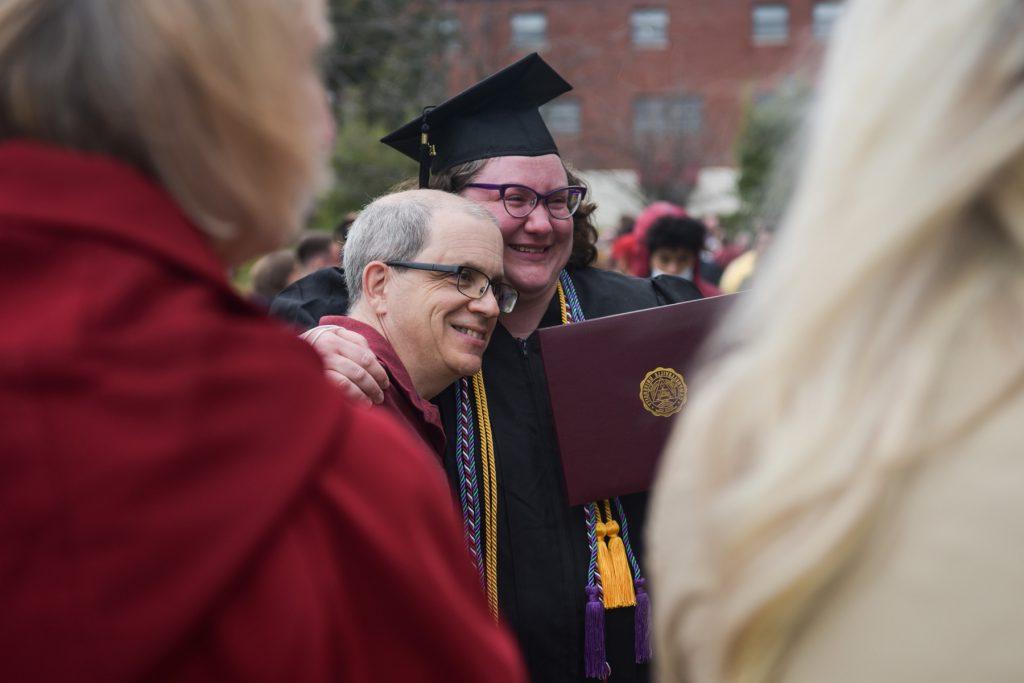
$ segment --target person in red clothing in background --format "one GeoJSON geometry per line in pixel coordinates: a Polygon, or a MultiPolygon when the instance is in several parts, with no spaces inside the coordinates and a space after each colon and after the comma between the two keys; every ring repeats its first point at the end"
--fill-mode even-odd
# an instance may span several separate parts
{"type": "Polygon", "coordinates": [[[6,323],[0,342],[0,581],[0,681],[523,681],[523,667],[511,638],[490,618],[442,475],[426,450],[392,420],[354,406],[323,378],[323,367],[312,349],[232,292],[225,269],[282,244],[299,226],[322,172],[332,129],[314,58],[326,34],[321,0],[134,0],[130,2],[9,0],[0,6],[0,311],[6,323]]]}

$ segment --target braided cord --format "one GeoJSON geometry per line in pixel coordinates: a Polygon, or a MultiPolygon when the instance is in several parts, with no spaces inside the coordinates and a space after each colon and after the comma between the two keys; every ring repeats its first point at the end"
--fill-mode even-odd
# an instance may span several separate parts
{"type": "MultiPolygon", "coordinates": [[[[589,558],[587,574],[589,588],[596,588],[598,597],[603,604],[604,598],[601,577],[597,569],[597,524],[601,514],[596,503],[590,503],[584,506],[585,521],[589,553],[589,558]]],[[[574,286],[566,271],[562,269],[556,288],[559,301],[562,324],[570,324],[576,320],[583,320],[574,286]],[[575,301],[575,308],[571,305],[575,301]]]]}
{"type": "Polygon", "coordinates": [[[584,506],[584,511],[587,531],[588,547],[590,551],[590,557],[588,565],[588,587],[596,587],[600,598],[603,603],[603,588],[600,574],[597,570],[597,536],[596,531],[597,519],[600,513],[595,502],[584,506]]]}
{"type": "Polygon", "coordinates": [[[568,311],[565,293],[565,290],[561,282],[556,283],[556,290],[559,301],[560,314],[561,324],[567,324],[572,321],[568,311]]]}
{"type": "Polygon", "coordinates": [[[475,402],[478,432],[480,438],[484,501],[484,513],[486,528],[484,533],[486,590],[488,602],[493,617],[498,618],[497,517],[498,496],[497,491],[497,480],[492,433],[482,370],[474,374],[472,378],[475,402]]]}
{"type": "Polygon", "coordinates": [[[628,559],[634,575],[634,581],[639,581],[643,579],[639,563],[632,549],[629,534],[628,524],[624,508],[619,498],[614,498],[619,515],[620,521],[620,536],[623,542],[628,559]]]}
{"type": "Polygon", "coordinates": [[[570,324],[574,322],[583,322],[585,318],[573,283],[566,270],[563,269],[559,276],[559,284],[564,293],[562,294],[567,302],[568,312],[566,312],[564,306],[562,313],[562,324],[570,324]]]}
{"type": "Polygon", "coordinates": [[[479,490],[477,478],[476,451],[473,408],[469,398],[469,382],[465,377],[458,381],[456,390],[458,423],[457,428],[456,454],[459,486],[459,498],[462,511],[467,548],[478,571],[482,590],[486,590],[485,583],[485,569],[480,549],[481,545],[481,528],[479,490]]]}

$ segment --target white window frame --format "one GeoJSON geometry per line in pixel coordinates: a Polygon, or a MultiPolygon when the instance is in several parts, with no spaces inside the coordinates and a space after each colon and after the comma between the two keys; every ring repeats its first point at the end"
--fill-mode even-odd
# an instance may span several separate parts
{"type": "Polygon", "coordinates": [[[836,23],[844,11],[844,6],[842,2],[838,0],[820,0],[814,4],[812,11],[812,31],[816,40],[823,42],[828,40],[836,23]]]}
{"type": "Polygon", "coordinates": [[[751,36],[753,44],[759,46],[785,45],[789,42],[790,32],[791,13],[788,5],[781,3],[760,3],[753,6],[751,10],[751,36]]]}
{"type": "Polygon", "coordinates": [[[545,12],[538,10],[511,13],[509,21],[510,31],[510,41],[513,46],[520,48],[542,49],[548,45],[548,18],[545,12]],[[535,22],[535,26],[530,26],[530,22],[535,22]]]}
{"type": "Polygon", "coordinates": [[[579,135],[582,130],[582,117],[581,104],[578,99],[566,98],[561,98],[558,100],[541,106],[540,110],[543,118],[550,132],[554,135],[570,136],[579,135]]]}
{"type": "Polygon", "coordinates": [[[668,32],[670,20],[668,10],[664,8],[649,7],[636,9],[631,12],[630,18],[631,38],[633,47],[641,49],[664,49],[669,45],[668,32]]]}
{"type": "Polygon", "coordinates": [[[666,95],[662,96],[642,96],[633,100],[633,131],[635,136],[653,136],[657,137],[674,135],[699,136],[704,132],[704,99],[698,95],[666,95]]]}

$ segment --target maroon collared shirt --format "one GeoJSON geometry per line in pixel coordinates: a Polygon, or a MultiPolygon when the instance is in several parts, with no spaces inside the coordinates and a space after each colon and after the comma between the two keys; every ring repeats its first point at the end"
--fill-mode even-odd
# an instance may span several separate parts
{"type": "Polygon", "coordinates": [[[362,335],[368,343],[370,349],[389,375],[390,386],[384,393],[384,402],[380,407],[386,409],[406,425],[429,447],[436,453],[439,461],[443,461],[445,450],[445,436],[438,408],[420,396],[415,389],[408,371],[388,340],[371,326],[346,316],[325,316],[319,321],[319,325],[336,325],[362,335]]]}

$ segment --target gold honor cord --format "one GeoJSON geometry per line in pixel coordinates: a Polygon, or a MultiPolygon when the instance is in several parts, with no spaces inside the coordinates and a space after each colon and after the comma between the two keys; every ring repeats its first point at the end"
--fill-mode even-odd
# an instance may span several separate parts
{"type": "Polygon", "coordinates": [[[483,502],[486,527],[484,532],[486,593],[491,614],[497,621],[499,613],[498,607],[497,528],[497,510],[498,504],[496,468],[492,432],[482,370],[479,370],[472,378],[480,443],[483,485],[483,502]]]}
{"type": "MultiPolygon", "coordinates": [[[[492,432],[482,370],[472,376],[473,393],[476,407],[477,431],[480,442],[481,465],[483,484],[483,502],[485,525],[484,534],[484,571],[488,604],[492,615],[497,621],[499,614],[498,604],[497,531],[497,512],[498,504],[496,467],[492,432]]],[[[562,324],[569,324],[569,316],[565,293],[562,285],[559,281],[557,288],[562,324]]]]}
{"type": "Polygon", "coordinates": [[[557,293],[559,301],[561,320],[561,325],[569,324],[569,318],[565,293],[561,282],[557,282],[557,293]]]}

